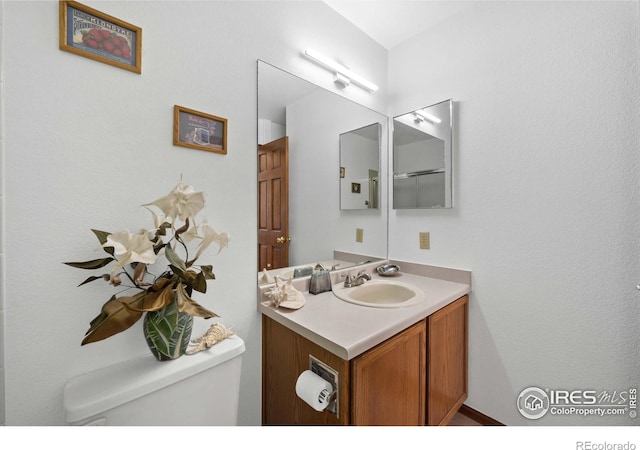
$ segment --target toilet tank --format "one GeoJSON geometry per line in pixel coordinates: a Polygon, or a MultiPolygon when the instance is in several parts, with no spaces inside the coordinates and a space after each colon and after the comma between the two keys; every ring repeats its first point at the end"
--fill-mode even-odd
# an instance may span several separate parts
{"type": "Polygon", "coordinates": [[[68,381],[64,389],[64,408],[66,423],[73,425],[115,425],[120,426],[179,425],[183,426],[202,425],[237,425],[237,415],[242,354],[245,350],[244,340],[234,335],[201,352],[191,355],[185,355],[175,360],[161,362],[150,354],[78,376],[68,381]]]}

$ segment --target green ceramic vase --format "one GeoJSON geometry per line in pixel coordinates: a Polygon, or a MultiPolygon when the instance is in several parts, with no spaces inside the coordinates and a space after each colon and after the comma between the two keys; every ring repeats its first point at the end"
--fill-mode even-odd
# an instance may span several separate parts
{"type": "Polygon", "coordinates": [[[153,355],[160,361],[173,360],[183,356],[189,344],[192,330],[193,321],[193,317],[186,313],[178,311],[178,305],[177,298],[174,297],[174,301],[170,304],[160,310],[146,313],[143,324],[145,339],[153,355]]]}

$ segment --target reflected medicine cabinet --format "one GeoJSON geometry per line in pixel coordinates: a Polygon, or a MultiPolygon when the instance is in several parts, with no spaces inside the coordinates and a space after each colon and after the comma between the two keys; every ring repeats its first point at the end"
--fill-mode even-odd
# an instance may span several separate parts
{"type": "Polygon", "coordinates": [[[393,209],[453,208],[452,169],[453,101],[450,99],[439,103],[395,117],[393,121],[393,209]]]}

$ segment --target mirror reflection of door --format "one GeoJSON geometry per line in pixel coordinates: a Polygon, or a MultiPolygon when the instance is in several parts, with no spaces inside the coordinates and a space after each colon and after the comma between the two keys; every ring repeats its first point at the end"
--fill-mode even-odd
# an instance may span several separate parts
{"type": "Polygon", "coordinates": [[[289,238],[288,212],[289,176],[288,137],[281,138],[263,145],[258,145],[258,190],[259,200],[258,223],[258,271],[276,269],[289,266],[289,238]]]}
{"type": "Polygon", "coordinates": [[[378,185],[379,181],[378,175],[379,177],[378,171],[376,170],[369,169],[369,198],[366,203],[368,208],[373,208],[378,209],[379,187],[378,185]]]}

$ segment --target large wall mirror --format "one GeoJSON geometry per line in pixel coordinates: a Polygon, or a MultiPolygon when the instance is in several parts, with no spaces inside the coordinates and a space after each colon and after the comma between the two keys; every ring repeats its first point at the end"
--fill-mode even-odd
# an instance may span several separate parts
{"type": "MultiPolygon", "coordinates": [[[[271,277],[276,275],[286,278],[305,272],[300,270],[320,264],[329,269],[334,266],[341,268],[366,260],[384,259],[387,255],[387,175],[386,171],[388,154],[388,120],[386,116],[262,61],[258,61],[258,279],[259,283],[272,281],[271,277]],[[377,193],[376,204],[360,209],[341,208],[341,168],[345,167],[345,180],[349,172],[341,160],[341,137],[351,137],[364,142],[377,132],[377,151],[371,164],[367,158],[365,179],[375,179],[377,193]]],[[[359,197],[368,196],[369,186],[359,197]]],[[[364,191],[364,182],[360,182],[360,189],[364,191]]]]}
{"type": "Polygon", "coordinates": [[[453,208],[452,177],[452,128],[453,106],[452,100],[448,100],[398,116],[393,118],[393,209],[438,208],[453,208]]]}

